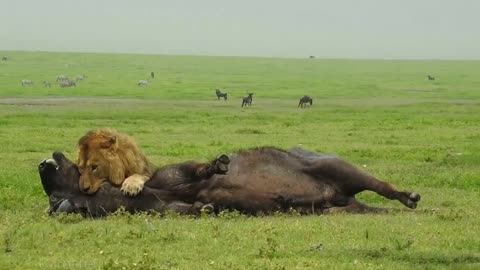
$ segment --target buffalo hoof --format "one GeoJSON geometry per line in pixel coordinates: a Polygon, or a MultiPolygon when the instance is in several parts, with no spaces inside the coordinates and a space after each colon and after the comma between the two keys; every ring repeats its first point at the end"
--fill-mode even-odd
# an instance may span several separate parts
{"type": "Polygon", "coordinates": [[[201,213],[210,214],[214,213],[214,205],[210,203],[208,204],[206,204],[201,207],[200,211],[201,213]]]}
{"type": "Polygon", "coordinates": [[[228,172],[228,165],[230,162],[230,160],[228,156],[224,154],[221,154],[215,159],[214,164],[215,169],[215,173],[220,174],[224,174],[228,172]]]}
{"type": "Polygon", "coordinates": [[[417,206],[417,202],[420,201],[421,197],[419,194],[414,192],[409,195],[409,199],[407,201],[406,206],[412,209],[415,209],[417,206]]]}
{"type": "Polygon", "coordinates": [[[53,206],[48,209],[48,214],[61,213],[72,213],[74,208],[72,203],[67,199],[62,199],[53,205],[53,206]]]}

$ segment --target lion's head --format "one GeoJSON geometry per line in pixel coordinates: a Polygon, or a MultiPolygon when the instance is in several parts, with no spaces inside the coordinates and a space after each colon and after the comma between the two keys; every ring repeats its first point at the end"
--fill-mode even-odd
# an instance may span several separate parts
{"type": "Polygon", "coordinates": [[[104,129],[88,131],[78,142],[78,156],[77,163],[81,174],[79,184],[81,190],[90,194],[95,193],[104,181],[108,181],[116,185],[121,185],[126,178],[135,174],[143,175],[149,177],[153,174],[154,168],[152,164],[141,151],[133,139],[127,135],[112,130],[104,129]]]}

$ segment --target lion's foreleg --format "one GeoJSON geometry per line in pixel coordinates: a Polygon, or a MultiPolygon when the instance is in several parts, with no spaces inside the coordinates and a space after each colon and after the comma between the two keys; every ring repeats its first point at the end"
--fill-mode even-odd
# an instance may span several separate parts
{"type": "Polygon", "coordinates": [[[149,177],[144,175],[134,174],[125,179],[122,185],[121,190],[125,195],[135,196],[140,193],[143,189],[145,182],[149,180],[149,177]]]}

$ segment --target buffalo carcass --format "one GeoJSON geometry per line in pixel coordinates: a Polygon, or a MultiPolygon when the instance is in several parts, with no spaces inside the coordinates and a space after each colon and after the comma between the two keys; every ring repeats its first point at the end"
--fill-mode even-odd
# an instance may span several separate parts
{"type": "Polygon", "coordinates": [[[320,214],[332,211],[361,212],[375,212],[383,209],[366,206],[355,199],[355,194],[365,190],[371,190],[389,199],[397,200],[410,208],[415,208],[421,196],[415,193],[397,191],[391,185],[361,171],[350,164],[335,156],[315,153],[298,148],[285,151],[274,148],[267,147],[255,149],[239,151],[227,157],[223,155],[209,163],[188,162],[166,166],[158,170],[147,183],[141,194],[136,197],[128,197],[122,194],[119,188],[106,184],[94,195],[87,195],[80,192],[78,188],[79,173],[76,165],[69,161],[60,153],[53,154],[53,158],[38,165],[45,192],[49,195],[52,212],[76,212],[93,216],[105,215],[122,207],[131,212],[152,210],[161,212],[169,209],[182,213],[198,213],[200,209],[206,205],[217,211],[227,209],[253,215],[296,210],[303,214],[320,214]]]}

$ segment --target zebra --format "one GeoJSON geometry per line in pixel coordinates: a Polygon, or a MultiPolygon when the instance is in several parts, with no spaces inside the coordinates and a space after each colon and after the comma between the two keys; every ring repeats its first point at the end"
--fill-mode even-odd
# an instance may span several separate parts
{"type": "Polygon", "coordinates": [[[33,85],[33,81],[32,80],[28,80],[25,79],[21,80],[21,85],[24,86],[33,85]]]}
{"type": "Polygon", "coordinates": [[[59,82],[68,80],[68,78],[64,75],[59,75],[56,77],[56,81],[59,82]]]}
{"type": "Polygon", "coordinates": [[[60,87],[64,88],[67,87],[76,87],[76,83],[72,80],[66,79],[67,80],[63,80],[59,82],[60,87]]]}
{"type": "Polygon", "coordinates": [[[432,75],[427,75],[428,80],[435,80],[435,77],[431,76],[432,75]]]}
{"type": "Polygon", "coordinates": [[[215,91],[217,96],[217,100],[221,100],[220,99],[222,96],[226,102],[227,98],[227,93],[223,93],[219,90],[221,89],[216,89],[215,91]]]}
{"type": "Polygon", "coordinates": [[[44,86],[45,87],[51,88],[49,87],[51,87],[51,83],[48,81],[44,81],[42,82],[44,86]]]}
{"type": "Polygon", "coordinates": [[[297,107],[305,108],[306,107],[309,102],[311,107],[313,103],[313,99],[310,97],[306,95],[302,97],[301,97],[299,101],[299,103],[297,107]]]}
{"type": "Polygon", "coordinates": [[[88,76],[81,74],[83,75],[77,75],[75,81],[77,82],[82,81],[88,76]]]}
{"type": "Polygon", "coordinates": [[[144,87],[148,86],[149,82],[148,80],[139,80],[137,84],[139,87],[144,87]]]}
{"type": "Polygon", "coordinates": [[[248,93],[248,95],[244,97],[242,103],[241,107],[243,108],[245,105],[245,107],[247,106],[251,106],[253,99],[253,93],[248,93]]]}

